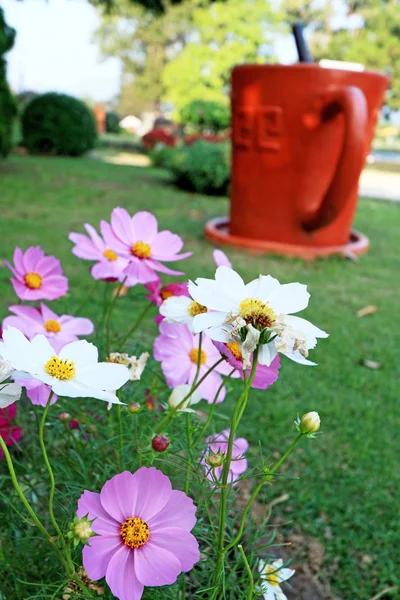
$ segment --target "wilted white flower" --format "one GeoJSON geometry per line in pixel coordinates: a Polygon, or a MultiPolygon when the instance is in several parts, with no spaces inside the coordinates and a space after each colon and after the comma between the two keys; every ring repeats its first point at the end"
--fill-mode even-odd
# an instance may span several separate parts
{"type": "Polygon", "coordinates": [[[129,370],[129,380],[140,380],[142,374],[146,366],[147,361],[150,353],[146,352],[141,354],[139,358],[135,356],[130,356],[126,353],[110,353],[109,358],[106,359],[107,362],[125,365],[129,370]]]}
{"type": "Polygon", "coordinates": [[[12,365],[9,361],[5,360],[0,356],[0,409],[5,408],[20,399],[21,393],[21,385],[14,383],[4,383],[6,379],[10,376],[13,371],[12,365]]]}
{"type": "MultiPolygon", "coordinates": [[[[194,315],[191,326],[195,334],[205,330],[210,339],[230,344],[234,338],[242,344],[249,335],[253,335],[253,330],[242,325],[250,325],[261,334],[258,358],[258,363],[269,366],[279,351],[298,363],[311,365],[316,364],[307,360],[308,350],[316,346],[318,338],[329,337],[326,333],[304,319],[290,314],[300,312],[307,307],[310,296],[305,285],[298,283],[282,284],[270,276],[261,276],[246,285],[238,273],[222,265],[216,271],[215,280],[201,278],[189,283],[189,292],[194,301],[205,308],[201,314],[194,315]]],[[[250,347],[254,344],[251,340],[250,347]]]]}

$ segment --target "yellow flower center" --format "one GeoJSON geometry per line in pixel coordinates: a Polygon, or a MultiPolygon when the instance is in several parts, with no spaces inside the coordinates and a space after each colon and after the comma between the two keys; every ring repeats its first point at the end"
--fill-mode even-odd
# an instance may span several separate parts
{"type": "Polygon", "coordinates": [[[62,328],[60,323],[59,322],[59,321],[52,319],[48,319],[44,324],[44,326],[47,332],[56,333],[60,332],[62,328]]]}
{"type": "Polygon", "coordinates": [[[174,295],[173,292],[164,288],[161,288],[160,293],[161,298],[164,300],[174,295]]]}
{"type": "Polygon", "coordinates": [[[207,308],[204,306],[195,301],[192,301],[188,307],[188,311],[190,315],[194,317],[195,316],[207,312],[207,308]]]}
{"type": "Polygon", "coordinates": [[[239,343],[236,341],[237,342],[227,343],[226,346],[230,351],[236,359],[242,359],[242,354],[241,352],[239,343]]]}
{"type": "Polygon", "coordinates": [[[137,258],[145,259],[150,258],[151,254],[151,249],[150,245],[142,241],[136,241],[132,246],[131,250],[133,255],[139,257],[137,258]]]}
{"type": "Polygon", "coordinates": [[[45,365],[45,369],[48,374],[60,380],[70,380],[74,378],[76,372],[74,362],[67,359],[61,359],[56,356],[52,356],[45,365]]]}
{"type": "Polygon", "coordinates": [[[240,316],[249,324],[251,324],[259,329],[270,328],[276,320],[276,314],[268,303],[264,303],[260,300],[251,298],[247,298],[240,303],[240,316]]]}
{"type": "Polygon", "coordinates": [[[112,262],[117,260],[118,259],[118,255],[112,250],[110,249],[106,249],[105,251],[104,249],[103,255],[108,261],[112,262]]]}
{"type": "Polygon", "coordinates": [[[25,284],[26,284],[28,288],[33,289],[37,289],[41,288],[43,279],[41,275],[37,273],[33,272],[28,272],[24,277],[25,284]]]}
{"type": "Polygon", "coordinates": [[[272,566],[267,566],[265,570],[266,578],[268,582],[271,586],[279,586],[280,582],[278,577],[278,573],[274,567],[272,566]]]}
{"type": "MultiPolygon", "coordinates": [[[[196,347],[190,351],[189,356],[192,362],[196,364],[197,366],[199,359],[199,351],[196,347]]],[[[206,363],[207,357],[206,353],[202,350],[201,349],[200,360],[200,364],[202,365],[206,363]]]]}
{"type": "Polygon", "coordinates": [[[149,525],[143,520],[137,517],[128,519],[121,525],[120,532],[121,538],[124,544],[128,546],[133,549],[138,548],[144,545],[148,540],[150,536],[149,525]]]}

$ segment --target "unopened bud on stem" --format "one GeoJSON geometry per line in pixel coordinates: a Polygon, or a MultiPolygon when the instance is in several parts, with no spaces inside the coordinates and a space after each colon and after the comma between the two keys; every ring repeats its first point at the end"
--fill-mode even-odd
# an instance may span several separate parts
{"type": "Polygon", "coordinates": [[[312,434],[317,432],[320,428],[321,421],[318,413],[314,411],[304,414],[302,417],[299,424],[299,431],[306,435],[312,434]]]}

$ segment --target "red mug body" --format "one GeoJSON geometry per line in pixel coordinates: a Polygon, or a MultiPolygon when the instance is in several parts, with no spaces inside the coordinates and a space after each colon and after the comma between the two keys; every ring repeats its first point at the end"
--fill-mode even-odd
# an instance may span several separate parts
{"type": "Polygon", "coordinates": [[[323,68],[318,65],[301,63],[293,66],[269,65],[249,65],[234,67],[232,74],[232,164],[230,234],[236,237],[301,246],[338,246],[348,243],[357,202],[359,177],[371,144],[375,126],[389,81],[385,75],[367,71],[359,72],[323,68]]]}

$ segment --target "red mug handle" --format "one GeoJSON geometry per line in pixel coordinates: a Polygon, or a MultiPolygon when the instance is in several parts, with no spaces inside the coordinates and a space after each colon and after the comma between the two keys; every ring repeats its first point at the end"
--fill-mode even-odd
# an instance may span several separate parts
{"type": "Polygon", "coordinates": [[[315,214],[303,222],[304,230],[312,232],[328,225],[336,219],[345,207],[349,195],[358,182],[359,177],[365,158],[366,139],[368,122],[368,108],[365,96],[360,88],[353,86],[349,86],[331,91],[320,99],[323,107],[321,111],[320,120],[321,125],[335,116],[341,111],[344,116],[345,128],[343,146],[333,178],[320,206],[315,214]]]}

